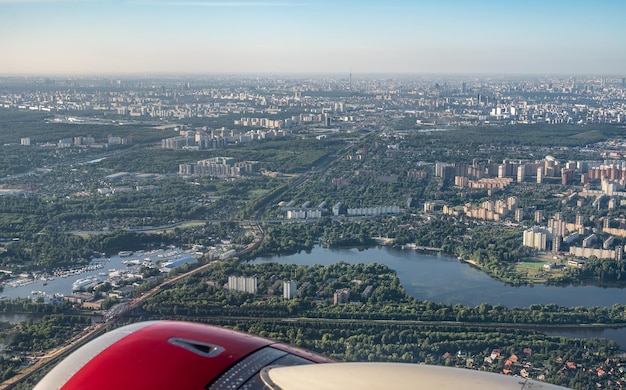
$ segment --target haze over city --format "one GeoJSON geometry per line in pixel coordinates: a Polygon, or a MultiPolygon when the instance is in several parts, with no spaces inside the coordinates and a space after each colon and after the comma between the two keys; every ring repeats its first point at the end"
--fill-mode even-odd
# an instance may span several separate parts
{"type": "Polygon", "coordinates": [[[327,1],[114,1],[0,0],[0,51],[2,55],[0,74],[227,73],[348,73],[383,73],[622,74],[626,56],[623,46],[626,30],[623,19],[626,3],[617,1],[549,1],[503,2],[487,0],[475,1],[327,1]]]}
{"type": "MultiPolygon", "coordinates": [[[[273,381],[269,372],[320,361],[347,373],[348,387],[333,374],[314,374],[337,388],[400,388],[399,370],[430,368],[452,388],[466,388],[478,378],[523,388],[624,390],[626,379],[626,52],[626,0],[504,0],[0,0],[0,389],[223,388],[235,389],[292,388],[273,381]],[[404,364],[363,366],[369,376],[337,366],[340,362],[404,364]],[[250,352],[234,342],[249,342],[250,352]]],[[[410,386],[432,387],[418,371],[410,386]]],[[[305,387],[322,389],[301,374],[292,374],[305,387]]]]}

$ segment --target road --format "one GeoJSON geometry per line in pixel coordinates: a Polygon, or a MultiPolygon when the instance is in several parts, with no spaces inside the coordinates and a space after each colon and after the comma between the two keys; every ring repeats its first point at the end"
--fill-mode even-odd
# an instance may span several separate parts
{"type": "MultiPolygon", "coordinates": [[[[105,323],[90,326],[65,345],[47,353],[35,363],[25,369],[17,375],[1,383],[0,389],[9,389],[17,384],[25,381],[33,375],[56,363],[64,357],[104,332],[108,326],[113,325],[123,316],[140,306],[143,302],[174,283],[195,273],[200,272],[216,264],[215,260],[188,272],[166,280],[157,286],[110,312],[105,323]]],[[[289,189],[294,189],[320,174],[324,174],[334,162],[342,158],[352,145],[348,144],[334,156],[329,156],[316,167],[292,181],[289,185],[289,189]]],[[[263,210],[263,206],[253,214],[253,220],[241,223],[246,228],[256,230],[255,239],[243,249],[237,252],[234,256],[241,256],[253,250],[263,241],[265,234],[257,218],[263,210]]],[[[122,151],[128,153],[133,148],[122,151]]],[[[361,136],[361,140],[367,136],[361,136]]],[[[106,154],[99,157],[107,157],[106,154]]],[[[89,160],[94,159],[93,155],[89,160]]],[[[77,163],[77,160],[70,163],[77,163]]]]}

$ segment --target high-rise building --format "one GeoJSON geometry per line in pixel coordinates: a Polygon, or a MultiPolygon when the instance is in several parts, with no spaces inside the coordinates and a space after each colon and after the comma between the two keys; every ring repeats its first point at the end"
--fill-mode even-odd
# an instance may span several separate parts
{"type": "Polygon", "coordinates": [[[574,170],[572,169],[564,169],[561,171],[562,177],[562,185],[567,185],[572,183],[574,178],[574,170]]]}
{"type": "Polygon", "coordinates": [[[454,175],[454,174],[456,170],[453,165],[452,165],[448,163],[436,162],[434,168],[434,174],[436,177],[440,177],[446,180],[446,176],[450,174],[454,175]]]}
{"type": "Polygon", "coordinates": [[[555,236],[557,236],[564,237],[567,233],[567,225],[566,221],[560,220],[556,220],[554,225],[555,231],[556,229],[555,236]]]}
{"type": "Polygon", "coordinates": [[[228,282],[228,286],[229,290],[247,292],[247,293],[256,294],[257,290],[258,281],[257,277],[232,276],[229,276],[228,282]]]}
{"type": "Polygon", "coordinates": [[[506,164],[500,164],[502,165],[498,165],[498,174],[497,172],[498,178],[502,178],[506,177],[507,173],[507,168],[506,164]]]}
{"type": "Polygon", "coordinates": [[[517,167],[517,182],[520,183],[524,181],[525,173],[525,165],[521,165],[517,167]]]}
{"type": "Polygon", "coordinates": [[[297,285],[296,281],[292,280],[288,280],[290,281],[284,281],[283,284],[283,298],[286,299],[291,299],[295,296],[297,289],[297,285]]]}
{"type": "Polygon", "coordinates": [[[615,209],[617,206],[617,202],[616,198],[610,198],[608,204],[608,209],[615,209]]]}
{"type": "Polygon", "coordinates": [[[523,234],[523,245],[544,251],[547,247],[547,243],[549,239],[551,239],[549,231],[547,229],[538,227],[534,227],[524,231],[523,234]]]}
{"type": "Polygon", "coordinates": [[[582,226],[584,223],[584,216],[581,214],[577,214],[576,217],[576,225],[578,226],[582,226]]]}
{"type": "Polygon", "coordinates": [[[563,240],[562,236],[555,236],[553,240],[553,253],[557,253],[560,251],[562,242],[563,240]]]}

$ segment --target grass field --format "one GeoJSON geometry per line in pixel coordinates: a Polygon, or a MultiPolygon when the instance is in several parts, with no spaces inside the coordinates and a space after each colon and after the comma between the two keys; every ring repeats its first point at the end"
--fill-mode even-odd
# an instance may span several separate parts
{"type": "Polygon", "coordinates": [[[515,271],[522,279],[532,283],[544,283],[549,279],[560,275],[564,272],[560,269],[544,270],[543,266],[552,262],[555,261],[551,255],[544,255],[539,258],[531,258],[523,260],[516,264],[515,271]]]}
{"type": "Polygon", "coordinates": [[[528,260],[518,263],[517,267],[520,268],[541,269],[542,269],[543,265],[548,263],[544,262],[546,261],[534,260],[528,260]]]}

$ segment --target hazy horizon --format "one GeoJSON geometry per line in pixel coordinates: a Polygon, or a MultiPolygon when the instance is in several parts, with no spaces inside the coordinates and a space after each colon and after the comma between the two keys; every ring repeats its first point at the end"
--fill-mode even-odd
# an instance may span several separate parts
{"type": "Polygon", "coordinates": [[[227,1],[71,0],[0,0],[0,53],[0,75],[117,75],[133,76],[168,75],[229,75],[238,74],[261,75],[342,75],[350,73],[365,75],[500,75],[504,76],[559,75],[620,75],[625,73],[626,55],[626,25],[622,20],[626,3],[607,0],[594,1],[532,0],[514,3],[491,0],[389,1],[255,1],[232,2],[227,1]]]}
{"type": "Polygon", "coordinates": [[[438,77],[444,77],[452,79],[459,78],[486,78],[503,79],[555,77],[559,78],[570,77],[586,77],[621,78],[626,77],[626,71],[619,73],[504,73],[500,72],[484,73],[446,73],[424,72],[358,72],[348,69],[342,72],[337,71],[319,72],[256,72],[252,71],[232,72],[208,72],[202,73],[194,72],[73,72],[41,73],[37,72],[29,73],[0,73],[0,78],[57,77],[82,78],[171,78],[194,77],[233,77],[238,76],[251,77],[293,77],[297,78],[312,77],[347,78],[351,75],[353,79],[362,78],[401,77],[423,77],[427,78],[438,77]]]}

